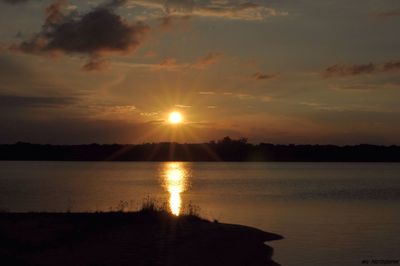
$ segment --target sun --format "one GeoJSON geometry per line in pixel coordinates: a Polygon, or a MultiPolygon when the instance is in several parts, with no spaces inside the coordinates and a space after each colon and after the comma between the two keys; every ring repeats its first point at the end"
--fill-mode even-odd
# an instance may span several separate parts
{"type": "Polygon", "coordinates": [[[169,123],[173,124],[177,124],[182,123],[183,119],[183,117],[181,113],[176,111],[169,113],[169,117],[168,119],[169,123]]]}

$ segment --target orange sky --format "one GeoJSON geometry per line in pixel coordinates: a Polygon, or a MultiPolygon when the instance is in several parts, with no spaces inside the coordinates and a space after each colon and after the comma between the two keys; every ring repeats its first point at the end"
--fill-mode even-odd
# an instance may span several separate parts
{"type": "Polygon", "coordinates": [[[400,25],[400,2],[387,0],[362,0],[343,2],[301,0],[294,3],[286,1],[196,0],[179,0],[49,1],[28,0],[22,1],[2,0],[0,4],[0,143],[23,141],[42,143],[139,143],[149,141],[201,142],[224,137],[247,137],[251,142],[356,144],[361,143],[386,144],[400,144],[400,108],[398,102],[400,94],[400,37],[395,33],[400,25]],[[184,116],[184,122],[175,128],[166,122],[171,111],[180,111],[184,116]]]}

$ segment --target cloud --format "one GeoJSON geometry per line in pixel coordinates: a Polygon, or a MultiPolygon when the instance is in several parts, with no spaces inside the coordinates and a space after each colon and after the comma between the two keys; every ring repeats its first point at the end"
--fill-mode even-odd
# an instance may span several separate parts
{"type": "Polygon", "coordinates": [[[100,62],[98,57],[111,54],[118,54],[122,55],[132,53],[140,44],[144,36],[148,31],[150,27],[140,22],[134,23],[128,22],[118,15],[114,13],[114,8],[126,2],[124,1],[113,0],[101,5],[85,14],[79,14],[75,12],[66,15],[62,13],[62,8],[67,1],[59,0],[49,6],[46,10],[46,18],[42,30],[31,39],[11,47],[15,50],[19,50],[27,53],[40,54],[82,54],[90,57],[89,62],[83,67],[87,69],[96,69],[100,62]]]}
{"type": "Polygon", "coordinates": [[[129,1],[127,0],[111,0],[105,3],[106,4],[101,5],[102,8],[111,9],[116,8],[120,6],[124,5],[129,1]]]}
{"type": "Polygon", "coordinates": [[[354,76],[366,74],[376,74],[396,71],[400,70],[400,60],[394,60],[381,64],[376,64],[372,63],[356,65],[338,65],[338,64],[327,67],[324,71],[322,75],[327,78],[332,77],[354,76]]]}
{"type": "Polygon", "coordinates": [[[3,0],[0,2],[4,2],[5,3],[14,5],[17,4],[28,2],[30,0],[3,0]]]}
{"type": "Polygon", "coordinates": [[[244,20],[253,21],[262,20],[268,17],[285,16],[289,14],[284,11],[279,11],[274,8],[264,5],[262,5],[247,1],[246,2],[240,1],[213,1],[205,0],[201,1],[187,0],[133,0],[132,3],[148,8],[154,8],[163,9],[166,14],[171,15],[179,15],[205,17],[211,17],[238,20],[244,20]]]}
{"type": "Polygon", "coordinates": [[[236,4],[216,4],[209,6],[201,6],[196,8],[192,13],[194,15],[206,17],[212,17],[229,19],[238,20],[244,20],[253,21],[262,20],[268,17],[285,16],[289,13],[278,11],[273,8],[260,5],[249,2],[244,3],[236,4]]]}
{"type": "Polygon", "coordinates": [[[217,63],[219,59],[223,56],[222,53],[209,53],[209,54],[199,59],[198,60],[194,65],[195,68],[199,68],[203,69],[208,67],[217,63]]]}
{"type": "MultiPolygon", "coordinates": [[[[197,71],[202,70],[202,71],[207,69],[213,65],[217,64],[219,60],[223,57],[222,53],[215,53],[211,52],[206,55],[199,58],[193,61],[182,61],[176,58],[172,57],[163,57],[159,63],[148,63],[144,64],[128,63],[115,62],[114,64],[116,64],[131,67],[146,68],[152,70],[163,70],[172,71],[179,70],[188,71],[193,70],[197,71]]],[[[159,55],[155,52],[149,51],[151,52],[147,52],[142,56],[146,58],[159,57],[159,55]]]]}
{"type": "Polygon", "coordinates": [[[159,114],[158,112],[141,112],[140,115],[143,116],[150,117],[151,116],[155,116],[159,114]]]}
{"type": "Polygon", "coordinates": [[[178,104],[176,105],[175,106],[175,107],[180,108],[190,108],[193,106],[187,105],[178,104]]]}
{"type": "Polygon", "coordinates": [[[87,111],[86,118],[95,119],[99,119],[120,120],[126,120],[128,116],[129,117],[135,117],[138,113],[136,106],[132,105],[105,105],[100,104],[96,105],[89,105],[87,111]]]}
{"type": "Polygon", "coordinates": [[[109,65],[110,62],[107,60],[101,57],[91,56],[88,61],[82,68],[86,71],[97,71],[106,69],[109,65]]]}
{"type": "Polygon", "coordinates": [[[176,59],[174,58],[167,58],[163,59],[159,64],[158,67],[161,68],[170,70],[179,67],[179,64],[178,64],[176,59]]]}
{"type": "Polygon", "coordinates": [[[251,76],[256,80],[268,80],[272,79],[276,77],[276,75],[270,74],[266,74],[259,72],[256,73],[251,76]]]}
{"type": "Polygon", "coordinates": [[[159,69],[174,70],[179,69],[177,68],[192,69],[205,69],[212,65],[216,64],[221,57],[222,57],[222,53],[210,53],[205,56],[200,58],[196,61],[194,63],[182,62],[178,62],[178,60],[174,58],[170,57],[168,58],[164,58],[158,65],[154,66],[159,69]]]}
{"type": "Polygon", "coordinates": [[[52,97],[32,96],[28,96],[6,95],[0,95],[0,107],[3,108],[11,107],[14,108],[39,107],[60,107],[73,104],[77,101],[76,98],[70,97],[52,97]]]}
{"type": "Polygon", "coordinates": [[[255,97],[255,96],[250,94],[244,93],[236,93],[238,94],[234,94],[233,97],[238,98],[240,100],[247,100],[254,99],[255,97]]]}
{"type": "Polygon", "coordinates": [[[164,30],[169,30],[179,25],[187,25],[188,22],[190,18],[188,15],[182,16],[167,15],[160,18],[159,17],[160,24],[160,28],[164,30]]]}
{"type": "Polygon", "coordinates": [[[166,0],[164,6],[166,13],[170,14],[173,13],[189,13],[193,12],[195,5],[195,4],[194,0],[166,0]]]}
{"type": "Polygon", "coordinates": [[[367,64],[361,65],[333,65],[325,69],[324,75],[327,77],[336,76],[348,76],[364,74],[369,74],[376,71],[376,65],[371,63],[367,64]]]}
{"type": "Polygon", "coordinates": [[[384,65],[383,63],[383,71],[387,71],[400,70],[400,60],[393,60],[395,61],[390,61],[385,63],[384,65]]]}
{"type": "Polygon", "coordinates": [[[198,93],[198,94],[203,95],[213,95],[216,93],[212,91],[201,91],[199,92],[198,93]]]}
{"type": "Polygon", "coordinates": [[[371,11],[370,16],[380,19],[385,19],[400,16],[400,10],[389,10],[387,11],[380,11],[372,12],[371,11]]]}
{"type": "Polygon", "coordinates": [[[390,82],[386,83],[378,84],[374,83],[368,84],[369,83],[364,83],[344,84],[335,84],[330,86],[331,89],[338,90],[370,90],[389,89],[399,89],[400,87],[400,83],[390,82]]]}

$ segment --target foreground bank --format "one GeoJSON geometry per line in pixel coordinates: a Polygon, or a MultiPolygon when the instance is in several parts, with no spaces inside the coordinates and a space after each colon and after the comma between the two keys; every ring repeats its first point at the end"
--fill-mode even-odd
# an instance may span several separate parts
{"type": "Polygon", "coordinates": [[[163,211],[143,211],[128,213],[119,212],[111,213],[4,213],[0,214],[0,256],[6,265],[147,265],[251,265],[257,266],[280,265],[272,261],[273,249],[263,242],[283,239],[279,235],[262,231],[251,227],[211,222],[195,216],[188,215],[177,217],[163,211]]]}

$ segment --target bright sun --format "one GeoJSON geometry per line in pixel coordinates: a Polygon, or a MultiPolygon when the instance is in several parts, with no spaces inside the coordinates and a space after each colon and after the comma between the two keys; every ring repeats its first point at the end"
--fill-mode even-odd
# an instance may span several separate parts
{"type": "Polygon", "coordinates": [[[179,112],[174,111],[176,112],[171,112],[169,115],[169,123],[174,124],[178,124],[182,122],[183,118],[182,114],[179,112]]]}

